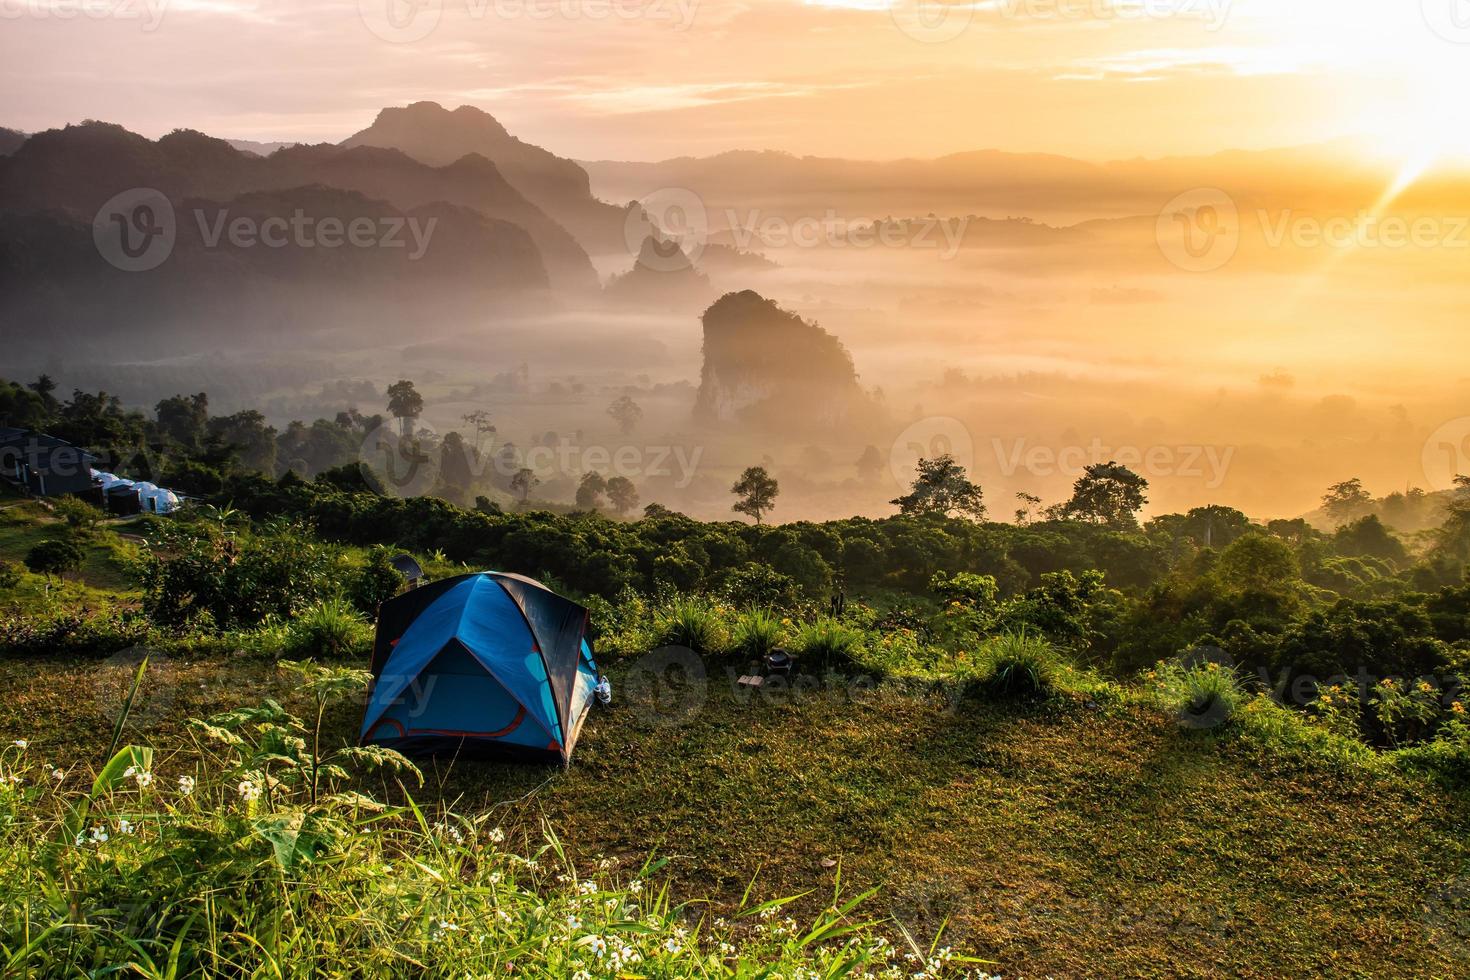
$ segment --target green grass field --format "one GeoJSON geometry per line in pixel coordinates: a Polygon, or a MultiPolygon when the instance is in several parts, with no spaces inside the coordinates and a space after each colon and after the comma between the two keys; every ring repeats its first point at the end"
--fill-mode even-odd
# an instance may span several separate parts
{"type": "MultiPolygon", "coordinates": [[[[943,692],[898,686],[827,689],[782,697],[736,692],[723,665],[711,663],[704,697],[685,687],[673,711],[670,690],[641,685],[639,668],[613,664],[616,705],[593,714],[570,769],[470,763],[432,765],[419,799],[452,803],[460,812],[489,813],[517,839],[537,840],[548,821],[580,864],[608,858],[635,869],[652,851],[670,860],[665,871],[680,899],[706,899],[718,910],[733,909],[752,880],[760,898],[812,891],[795,909],[815,913],[827,899],[838,871],[850,888],[881,885],[869,912],[889,915],[925,942],[943,927],[947,945],[993,961],[1005,976],[1464,976],[1470,968],[1467,802],[1403,775],[1265,755],[1246,737],[1182,732],[1170,719],[1124,698],[1097,705],[1070,696],[1027,706],[952,699],[943,692]]],[[[130,667],[90,660],[0,664],[0,737],[29,739],[32,758],[100,766],[130,667]]],[[[291,702],[292,693],[269,661],[245,657],[190,660],[157,660],[136,710],[130,740],[164,748],[156,768],[163,782],[193,764],[184,734],[183,720],[272,696],[291,702]]],[[[346,704],[329,719],[335,738],[353,738],[359,709],[346,704]]]]}

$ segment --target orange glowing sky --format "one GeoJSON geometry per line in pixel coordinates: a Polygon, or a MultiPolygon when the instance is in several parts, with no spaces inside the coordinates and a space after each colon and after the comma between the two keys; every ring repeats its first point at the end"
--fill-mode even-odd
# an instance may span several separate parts
{"type": "Polygon", "coordinates": [[[1097,159],[1295,145],[1344,137],[1397,158],[1470,150],[1470,0],[966,0],[946,6],[924,0],[306,0],[0,0],[0,123],[31,131],[89,117],[113,121],[153,137],[182,125],[237,139],[337,140],[366,125],[380,106],[424,99],[484,107],[525,139],[583,159],[652,159],[746,147],[861,158],[923,157],[977,148],[1047,151],[1097,159]]]}

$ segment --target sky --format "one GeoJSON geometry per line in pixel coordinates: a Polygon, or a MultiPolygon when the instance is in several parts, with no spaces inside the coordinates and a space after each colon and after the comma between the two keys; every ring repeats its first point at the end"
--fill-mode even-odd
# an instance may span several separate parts
{"type": "Polygon", "coordinates": [[[926,157],[984,148],[1057,153],[1097,160],[1291,146],[1350,137],[1367,151],[1392,155],[1470,151],[1470,0],[957,0],[398,0],[0,0],[0,125],[33,131],[90,118],[115,122],[152,137],[185,126],[232,139],[336,141],[369,124],[379,107],[424,100],[481,106],[523,138],[573,158],[647,160],[748,148],[867,159],[926,157]]]}

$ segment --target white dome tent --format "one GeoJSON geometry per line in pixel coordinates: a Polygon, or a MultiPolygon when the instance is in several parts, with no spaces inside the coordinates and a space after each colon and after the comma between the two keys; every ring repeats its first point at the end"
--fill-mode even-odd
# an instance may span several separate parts
{"type": "Polygon", "coordinates": [[[164,514],[171,513],[177,509],[180,503],[178,496],[173,492],[149,482],[139,482],[134,485],[134,489],[138,492],[140,506],[143,512],[148,513],[164,514]]]}

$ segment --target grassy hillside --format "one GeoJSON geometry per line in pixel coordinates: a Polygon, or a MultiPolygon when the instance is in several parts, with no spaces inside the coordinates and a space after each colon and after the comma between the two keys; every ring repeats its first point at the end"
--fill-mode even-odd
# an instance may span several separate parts
{"type": "MultiPolygon", "coordinates": [[[[617,703],[593,716],[570,770],[461,763],[430,768],[419,799],[450,802],[461,812],[490,815],[517,840],[537,841],[548,820],[580,867],[608,858],[631,870],[657,852],[679,897],[710,900],[712,912],[730,914],[752,880],[759,899],[809,892],[792,910],[818,913],[839,872],[851,887],[882,886],[869,905],[925,940],[944,930],[944,944],[993,960],[1005,975],[1049,976],[1457,976],[1469,961],[1464,879],[1470,857],[1466,802],[1409,777],[1297,755],[1275,758],[1246,733],[1185,733],[1161,713],[1124,696],[1094,701],[1064,695],[1041,703],[999,703],[901,684],[830,688],[782,698],[732,691],[723,665],[710,664],[706,698],[646,685],[641,668],[614,667],[617,703]]],[[[100,761],[129,671],[125,666],[75,660],[0,664],[0,735],[28,738],[32,756],[73,763],[100,761]]],[[[168,747],[155,769],[165,783],[194,764],[182,720],[292,691],[271,663],[257,658],[181,660],[160,660],[141,696],[131,739],[168,747]]],[[[349,704],[334,710],[330,728],[345,741],[355,732],[359,708],[349,704]]]]}
{"type": "MultiPolygon", "coordinates": [[[[276,700],[303,719],[315,714],[309,693],[277,663],[341,630],[338,664],[360,666],[365,627],[349,609],[323,616],[320,602],[229,628],[217,620],[164,628],[143,616],[138,555],[194,561],[202,554],[155,519],[92,531],[81,568],[60,582],[21,572],[0,598],[10,649],[0,661],[0,828],[13,852],[0,874],[12,911],[0,956],[44,976],[117,963],[106,949],[73,961],[71,929],[67,894],[160,888],[158,868],[194,869],[144,947],[154,957],[184,934],[193,965],[235,963],[244,975],[269,975],[288,959],[302,976],[334,947],[360,972],[383,944],[384,974],[458,975],[470,954],[445,947],[442,922],[481,920],[512,902],[530,903],[493,943],[478,937],[473,963],[499,971],[513,958],[531,975],[717,976],[855,970],[896,977],[929,968],[828,933],[804,946],[780,921],[831,922],[834,894],[876,893],[839,918],[871,944],[875,935],[926,955],[947,946],[1006,976],[1463,976],[1470,967],[1470,814],[1455,720],[1436,739],[1393,750],[1372,747],[1321,710],[1295,710],[1241,690],[1222,724],[1199,731],[1179,724],[1177,672],[1107,680],[1055,654],[1039,694],[995,684],[994,642],[968,632],[975,608],[955,599],[927,633],[855,607],[838,623],[800,610],[768,622],[799,652],[841,646],[837,672],[808,671],[789,687],[753,692],[734,683],[751,661],[735,652],[749,616],[712,597],[636,596],[593,602],[616,702],[593,712],[570,769],[429,761],[420,788],[381,768],[344,779],[347,786],[404,809],[352,815],[327,857],[281,868],[273,813],[317,813],[304,801],[241,802],[233,787],[257,763],[228,763],[198,719],[276,700]],[[650,955],[671,929],[692,929],[692,946],[638,967],[590,957],[588,942],[547,931],[553,916],[583,916],[549,870],[505,893],[488,828],[504,828],[507,854],[536,854],[553,838],[555,861],[612,903],[633,901],[627,887],[669,888],[675,903],[646,937],[650,955]],[[119,741],[153,747],[151,789],[106,796],[114,839],[150,805],[164,807],[156,837],[130,836],[125,847],[158,847],[151,859],[45,844],[104,763],[143,648],[152,655],[119,741]],[[442,912],[398,911],[404,888],[383,878],[412,867],[442,912]],[[471,839],[446,854],[431,827],[461,814],[471,839]],[[679,671],[648,650],[679,636],[709,652],[678,654],[679,671]],[[244,909],[216,909],[199,891],[258,896],[244,909]],[[714,954],[713,920],[730,920],[735,953],[714,954]],[[94,633],[45,632],[49,617],[98,623],[94,633]],[[179,776],[199,778],[199,796],[169,795],[179,776]],[[796,895],[767,921],[751,910],[796,895]],[[52,634],[86,655],[44,650],[52,634]],[[47,790],[45,765],[60,767],[67,777],[47,790]],[[181,860],[201,840],[233,841],[181,860]]],[[[377,554],[364,547],[328,546],[290,529],[248,531],[214,512],[226,566],[281,552],[312,588],[352,588],[377,554]]],[[[16,564],[38,542],[67,534],[62,520],[37,504],[0,501],[0,559],[16,564]]],[[[323,753],[355,743],[361,696],[333,701],[324,718],[323,753]]],[[[1009,616],[1052,608],[1034,593],[1009,616]]],[[[436,578],[456,570],[442,558],[423,557],[436,578]]],[[[950,580],[949,596],[984,583],[950,580]]],[[[248,741],[275,722],[243,726],[248,741]]]]}

